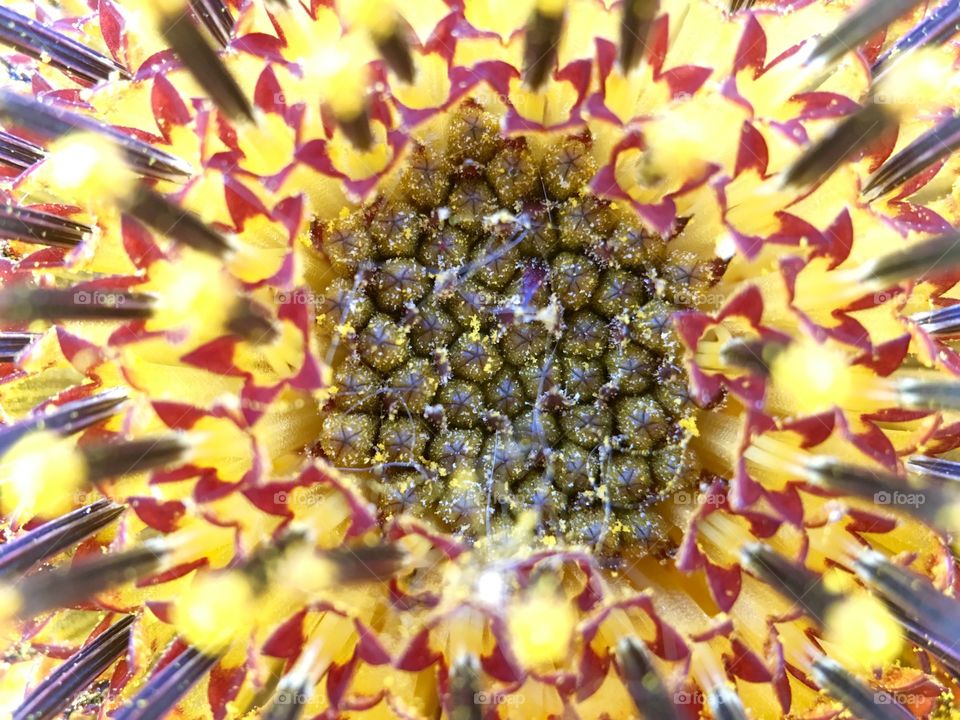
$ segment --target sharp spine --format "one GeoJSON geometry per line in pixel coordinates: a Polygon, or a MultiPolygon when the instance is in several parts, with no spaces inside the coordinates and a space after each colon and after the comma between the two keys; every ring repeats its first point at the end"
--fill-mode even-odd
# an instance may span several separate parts
{"type": "Polygon", "coordinates": [[[339,127],[350,142],[360,151],[367,151],[373,146],[373,137],[370,122],[369,110],[366,107],[358,116],[345,118],[337,117],[336,119],[339,127]]]}
{"type": "Polygon", "coordinates": [[[720,359],[724,364],[746,370],[751,373],[765,377],[769,376],[772,363],[778,354],[786,347],[780,343],[765,341],[761,339],[736,339],[728,342],[720,349],[720,359]]]}
{"type": "Polygon", "coordinates": [[[954,305],[914,315],[910,318],[922,329],[931,335],[940,337],[956,335],[960,334],[960,305],[954,305]]]}
{"type": "Polygon", "coordinates": [[[133,169],[146,177],[175,182],[182,182],[193,174],[192,168],[183,161],[140,140],[86,116],[64,110],[46,102],[5,89],[0,89],[0,122],[26,130],[29,134],[52,140],[77,131],[95,132],[109,139],[122,149],[133,169]]]}
{"type": "Polygon", "coordinates": [[[79,449],[86,463],[88,478],[92,482],[122,475],[142,472],[174,463],[182,459],[189,447],[178,437],[158,437],[119,442],[85,445],[79,449]]]}
{"type": "Polygon", "coordinates": [[[780,182],[783,187],[806,187],[826,179],[843,163],[873,139],[894,125],[895,117],[882,106],[871,102],[839,123],[820,140],[807,147],[798,159],[783,172],[780,182]]]}
{"type": "Polygon", "coordinates": [[[450,687],[449,691],[451,708],[450,720],[481,720],[483,716],[483,707],[477,701],[477,696],[480,691],[480,667],[475,655],[465,654],[455,660],[451,668],[449,683],[450,687]]]}
{"type": "Polygon", "coordinates": [[[39,684],[13,713],[13,720],[54,720],[69,704],[73,698],[84,690],[122,655],[129,644],[134,616],[127,615],[99,635],[70,657],[39,684]]]}
{"type": "Polygon", "coordinates": [[[922,241],[869,262],[862,267],[860,279],[865,282],[881,283],[887,286],[909,280],[913,281],[932,278],[954,270],[960,263],[960,233],[954,232],[948,234],[922,241]]]}
{"type": "Polygon", "coordinates": [[[284,678],[281,682],[273,699],[263,716],[263,720],[298,720],[303,714],[310,689],[305,682],[285,683],[288,678],[284,678]]]}
{"type": "Polygon", "coordinates": [[[228,7],[220,0],[190,0],[190,6],[193,13],[222,47],[226,47],[230,42],[234,26],[234,19],[228,7]]]}
{"type": "Polygon", "coordinates": [[[917,621],[909,617],[901,610],[889,602],[885,602],[887,609],[897,620],[912,643],[929,651],[946,668],[953,674],[955,678],[960,678],[960,655],[955,646],[955,641],[947,640],[927,630],[917,621]]]}
{"type": "Polygon", "coordinates": [[[209,44],[194,24],[182,21],[179,16],[164,18],[161,25],[161,33],[195,80],[224,115],[231,120],[244,120],[254,123],[253,107],[236,80],[227,68],[220,57],[209,44]]]}
{"type": "Polygon", "coordinates": [[[906,464],[907,471],[918,475],[926,480],[931,480],[953,485],[960,483],[960,462],[953,461],[927,456],[915,455],[907,459],[906,464]]]}
{"type": "Polygon", "coordinates": [[[931,44],[940,44],[947,41],[960,30],[960,0],[949,0],[928,15],[912,29],[903,35],[877,59],[872,68],[872,73],[875,80],[882,76],[897,62],[909,53],[931,44]]]}
{"type": "Polygon", "coordinates": [[[308,537],[300,529],[285,531],[268,543],[260,546],[237,567],[247,578],[257,593],[267,590],[269,586],[271,569],[279,561],[293,548],[304,545],[308,537]]]}
{"type": "Polygon", "coordinates": [[[63,320],[120,320],[146,319],[152,315],[155,299],[150,295],[119,290],[98,289],[92,290],[69,288],[27,288],[20,286],[11,286],[0,290],[0,318],[13,322],[28,322],[36,320],[58,321],[63,320]]]}
{"type": "Polygon", "coordinates": [[[392,32],[382,37],[375,37],[374,42],[381,56],[386,64],[403,82],[412,83],[415,77],[415,70],[413,58],[409,42],[402,28],[398,23],[392,32]]]}
{"type": "Polygon", "coordinates": [[[889,25],[926,0],[872,0],[862,4],[859,8],[848,16],[837,28],[820,39],[806,57],[805,64],[826,67],[834,64],[848,52],[860,46],[874,34],[889,25]]]}
{"type": "Polygon", "coordinates": [[[910,514],[935,527],[943,527],[943,509],[960,507],[960,488],[952,488],[941,483],[927,483],[913,482],[885,470],[835,462],[832,458],[814,458],[807,467],[813,481],[835,491],[867,500],[900,512],[910,514]]]}
{"type": "Polygon", "coordinates": [[[103,55],[37,21],[6,8],[0,6],[0,41],[33,58],[49,64],[66,72],[88,86],[116,77],[127,79],[131,77],[127,70],[103,55]]]}
{"type": "Polygon", "coordinates": [[[629,635],[620,640],[616,648],[617,659],[627,690],[637,709],[647,717],[661,718],[665,720],[677,720],[678,716],[673,702],[661,678],[654,667],[648,651],[641,641],[629,635]]]}
{"type": "Polygon", "coordinates": [[[247,297],[238,300],[234,306],[230,317],[226,324],[226,330],[254,344],[264,344],[272,342],[279,336],[279,330],[271,318],[267,310],[247,297]]]}
{"type": "Polygon", "coordinates": [[[406,556],[402,550],[396,545],[383,544],[374,546],[346,547],[323,552],[324,557],[333,562],[338,571],[338,580],[343,583],[382,582],[387,580],[398,572],[406,556]]]}
{"type": "Polygon", "coordinates": [[[954,116],[944,121],[922,135],[908,146],[887,161],[870,179],[862,191],[865,199],[870,202],[889,193],[936,163],[960,147],[960,116],[954,116]]]}
{"type": "Polygon", "coordinates": [[[47,611],[60,607],[65,607],[87,600],[98,593],[127,582],[133,581],[153,573],[162,563],[167,550],[159,544],[151,543],[121,552],[108,554],[89,560],[78,562],[66,568],[46,571],[27,576],[17,584],[16,589],[22,600],[18,613],[21,618],[30,618],[47,611]]]}
{"type": "Polygon", "coordinates": [[[205,655],[195,648],[188,647],[171,662],[160,670],[148,680],[142,690],[128,703],[113,715],[114,720],[161,720],[171,711],[179,700],[205,675],[211,670],[218,660],[216,656],[205,655]]]}
{"type": "Polygon", "coordinates": [[[714,720],[749,720],[741,699],[732,688],[727,685],[718,685],[708,693],[707,702],[714,720]]]}
{"type": "Polygon", "coordinates": [[[563,28],[565,13],[562,11],[555,15],[545,13],[537,8],[527,26],[525,39],[523,73],[525,83],[533,90],[537,90],[546,82],[556,63],[559,43],[563,28]]]}
{"type": "Polygon", "coordinates": [[[0,332],[0,362],[15,362],[21,352],[27,348],[40,337],[41,334],[25,332],[0,332]]]}
{"type": "Polygon", "coordinates": [[[225,237],[202,221],[198,216],[179,207],[160,194],[142,184],[134,193],[125,208],[131,215],[155,230],[180,243],[199,251],[221,258],[228,253],[232,247],[225,237]]]}
{"type": "Polygon", "coordinates": [[[44,150],[28,141],[6,132],[0,131],[0,163],[21,172],[28,169],[44,157],[44,150]]]}
{"type": "Polygon", "coordinates": [[[19,422],[0,428],[0,454],[5,452],[28,433],[37,430],[47,430],[67,435],[82,431],[114,415],[128,397],[123,390],[110,390],[79,400],[66,403],[47,412],[36,413],[19,422]]]}
{"type": "Polygon", "coordinates": [[[92,227],[53,214],[7,204],[0,206],[0,238],[57,247],[70,248],[76,247],[93,233],[92,227]]]}
{"type": "Polygon", "coordinates": [[[913,378],[907,378],[899,382],[897,388],[898,399],[902,407],[909,409],[926,410],[960,410],[960,382],[952,381],[930,381],[913,378]]]}
{"type": "Polygon", "coordinates": [[[0,546],[0,578],[25,572],[38,563],[67,549],[106,526],[121,515],[125,508],[106,499],[101,499],[89,505],[61,516],[7,542],[0,546]]]}
{"type": "Polygon", "coordinates": [[[818,624],[822,626],[829,611],[843,597],[826,589],[820,576],[807,568],[784,557],[767,545],[760,543],[753,543],[744,547],[741,554],[742,563],[747,570],[758,577],[789,601],[794,603],[818,624]]]}
{"type": "Polygon", "coordinates": [[[914,716],[888,695],[884,695],[883,702],[877,702],[878,693],[831,659],[823,656],[814,661],[812,665],[812,676],[815,682],[835,699],[842,703],[854,715],[862,720],[913,720],[914,716]]]}
{"type": "Polygon", "coordinates": [[[630,71],[640,63],[646,53],[649,36],[653,23],[659,9],[659,0],[624,0],[622,10],[620,29],[620,48],[619,61],[624,72],[630,71]]]}
{"type": "Polygon", "coordinates": [[[40,428],[56,431],[65,434],[71,434],[87,428],[99,421],[113,415],[120,406],[128,400],[126,391],[119,389],[111,389],[81,400],[74,401],[63,405],[50,412],[38,417],[40,428]]]}
{"type": "Polygon", "coordinates": [[[953,667],[960,667],[960,652],[956,645],[957,634],[960,630],[960,605],[956,600],[941,593],[925,578],[891,562],[881,554],[872,550],[864,550],[854,561],[854,570],[872,590],[911,622],[912,630],[920,636],[931,650],[947,664],[953,667]]]}

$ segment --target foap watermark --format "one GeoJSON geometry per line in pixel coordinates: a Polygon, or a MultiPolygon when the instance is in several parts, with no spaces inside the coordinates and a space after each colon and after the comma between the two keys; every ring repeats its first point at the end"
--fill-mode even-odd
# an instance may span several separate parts
{"type": "Polygon", "coordinates": [[[874,503],[878,505],[895,506],[918,507],[925,503],[926,497],[921,493],[913,493],[898,491],[879,491],[873,495],[874,503]]]}
{"type": "MultiPolygon", "coordinates": [[[[506,106],[510,104],[510,100],[509,95],[499,93],[492,88],[486,85],[475,85],[468,91],[467,95],[485,107],[500,106],[506,106]]],[[[470,83],[464,80],[459,83],[461,90],[468,88],[470,83]]]]}
{"type": "Polygon", "coordinates": [[[727,295],[696,290],[689,288],[681,288],[673,291],[673,299],[676,304],[686,306],[690,306],[694,307],[707,305],[712,306],[721,304],[727,299],[727,295]]]}
{"type": "Polygon", "coordinates": [[[874,305],[881,305],[893,300],[896,296],[900,294],[900,290],[890,289],[875,293],[873,294],[874,305]]]}
{"type": "Polygon", "coordinates": [[[78,506],[84,506],[92,504],[102,499],[105,496],[97,490],[78,490],[73,491],[73,497],[74,503],[78,506]]]}
{"type": "Polygon", "coordinates": [[[101,291],[93,291],[81,290],[74,293],[73,297],[75,305],[109,307],[122,307],[127,300],[123,294],[101,291]]]}
{"type": "Polygon", "coordinates": [[[673,704],[682,706],[687,705],[697,705],[701,706],[706,704],[706,700],[704,694],[698,690],[691,691],[685,690],[678,690],[673,695],[673,704]]]}
{"type": "Polygon", "coordinates": [[[878,705],[901,705],[906,707],[931,700],[928,696],[918,694],[883,690],[878,690],[874,692],[874,703],[878,705]]]}
{"type": "Polygon", "coordinates": [[[316,305],[321,301],[321,297],[305,289],[297,289],[288,291],[281,291],[276,293],[276,299],[279,304],[290,305],[316,305]]]}
{"type": "Polygon", "coordinates": [[[479,691],[474,693],[474,704],[483,706],[490,705],[521,705],[526,701],[526,696],[499,692],[479,691]]]}
{"type": "Polygon", "coordinates": [[[911,94],[907,92],[893,91],[889,89],[878,89],[873,95],[873,100],[876,105],[890,105],[908,107],[914,107],[923,105],[927,101],[923,96],[911,94]]]}
{"type": "Polygon", "coordinates": [[[687,506],[716,505],[723,505],[727,499],[727,495],[721,491],[682,491],[677,493],[673,496],[674,502],[678,505],[687,506]]]}
{"type": "Polygon", "coordinates": [[[290,690],[281,690],[276,697],[276,704],[281,705],[305,705],[309,698],[303,693],[290,690]]]}
{"type": "Polygon", "coordinates": [[[274,494],[273,499],[275,504],[282,505],[293,505],[305,507],[309,507],[320,504],[326,495],[317,490],[311,489],[303,492],[283,491],[279,491],[274,494]]]}

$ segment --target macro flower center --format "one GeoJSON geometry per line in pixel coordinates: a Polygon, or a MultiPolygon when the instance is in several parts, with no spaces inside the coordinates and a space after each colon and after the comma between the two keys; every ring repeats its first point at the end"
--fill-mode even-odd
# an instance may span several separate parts
{"type": "Polygon", "coordinates": [[[665,241],[643,230],[633,214],[593,195],[588,186],[596,171],[589,134],[553,138],[501,137],[496,117],[470,100],[454,113],[444,148],[415,146],[392,193],[314,230],[315,237],[331,268],[319,315],[334,370],[330,411],[323,423],[319,448],[333,466],[365,475],[386,519],[407,511],[436,521],[447,530],[471,538],[505,529],[531,512],[540,538],[586,544],[614,552],[625,545],[662,540],[661,524],[649,507],[691,477],[692,453],[687,449],[692,407],[670,316],[709,281],[709,272],[668,254],[665,241]]]}

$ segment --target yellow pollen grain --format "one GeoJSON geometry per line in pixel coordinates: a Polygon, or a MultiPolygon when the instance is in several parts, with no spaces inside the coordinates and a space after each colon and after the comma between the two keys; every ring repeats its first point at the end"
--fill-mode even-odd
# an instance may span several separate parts
{"type": "Polygon", "coordinates": [[[479,341],[481,338],[481,323],[478,317],[475,316],[470,318],[470,322],[471,328],[470,332],[468,336],[472,341],[479,341]]]}
{"type": "Polygon", "coordinates": [[[679,421],[679,425],[687,431],[691,435],[698,438],[700,435],[696,420],[693,416],[683,418],[679,421]]]}

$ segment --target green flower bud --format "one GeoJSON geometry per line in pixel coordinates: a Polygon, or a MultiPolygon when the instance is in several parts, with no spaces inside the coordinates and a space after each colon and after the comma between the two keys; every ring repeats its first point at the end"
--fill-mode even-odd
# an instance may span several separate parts
{"type": "Polygon", "coordinates": [[[414,205],[426,209],[438,207],[446,200],[450,189],[450,175],[452,171],[452,165],[446,157],[422,145],[417,145],[412,151],[401,176],[400,189],[414,205]]]}
{"type": "Polygon", "coordinates": [[[556,256],[551,265],[551,275],[553,290],[565,307],[574,310],[580,309],[589,303],[599,281],[599,272],[591,260],[583,255],[570,252],[563,252],[556,256]]]}
{"type": "Polygon", "coordinates": [[[377,436],[377,421],[373,416],[364,414],[333,413],[324,419],[320,434],[320,444],[325,454],[332,463],[340,467],[365,467],[371,462],[374,444],[377,436]]]}
{"type": "Polygon", "coordinates": [[[584,191],[597,170],[597,165],[592,155],[590,143],[580,138],[568,137],[550,146],[544,157],[542,177],[544,185],[550,197],[556,200],[565,200],[584,191]]]}
{"type": "Polygon", "coordinates": [[[472,160],[482,164],[490,161],[502,145],[499,123],[496,117],[487,111],[477,102],[468,101],[463,103],[452,112],[448,125],[447,154],[451,161],[458,164],[466,160],[472,160]]]}
{"type": "Polygon", "coordinates": [[[616,407],[617,428],[624,438],[626,446],[632,453],[641,454],[648,453],[666,437],[668,429],[668,419],[663,409],[652,397],[646,396],[629,397],[619,401],[616,407]]]}
{"type": "Polygon", "coordinates": [[[380,314],[373,317],[360,336],[360,352],[363,359],[368,365],[381,372],[388,372],[397,367],[407,359],[409,352],[409,341],[407,335],[407,331],[387,316],[380,314]]]}
{"type": "Polygon", "coordinates": [[[523,138],[509,142],[486,166],[486,176],[501,202],[508,207],[512,207],[520,200],[534,193],[540,187],[540,174],[534,157],[523,138]]]}

